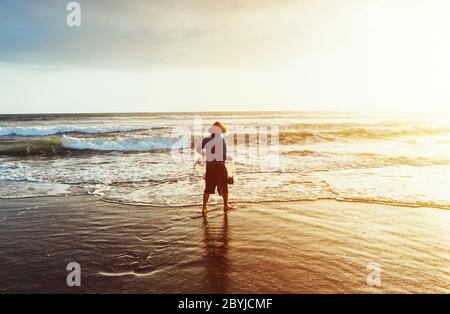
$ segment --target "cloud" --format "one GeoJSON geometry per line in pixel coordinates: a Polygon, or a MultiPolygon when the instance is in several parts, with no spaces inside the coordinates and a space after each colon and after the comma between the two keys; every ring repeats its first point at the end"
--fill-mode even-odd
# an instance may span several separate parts
{"type": "Polygon", "coordinates": [[[0,62],[25,63],[50,65],[105,66],[138,66],[168,64],[192,66],[215,64],[267,64],[277,58],[282,59],[292,48],[284,35],[295,33],[297,21],[292,11],[299,2],[290,0],[281,2],[273,0],[248,1],[244,0],[215,1],[205,0],[156,0],[152,1],[136,0],[121,1],[115,0],[79,1],[82,8],[82,28],[67,28],[65,6],[70,1],[56,0],[29,1],[12,1],[2,2],[0,12],[1,39],[0,44],[0,62]]]}

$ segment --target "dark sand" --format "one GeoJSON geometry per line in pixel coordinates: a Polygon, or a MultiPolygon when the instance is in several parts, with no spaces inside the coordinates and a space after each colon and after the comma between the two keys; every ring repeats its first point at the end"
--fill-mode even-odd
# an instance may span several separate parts
{"type": "Polygon", "coordinates": [[[450,293],[450,211],[430,208],[408,208],[369,204],[323,201],[253,204],[243,205],[223,216],[219,207],[213,206],[208,218],[190,219],[199,213],[198,207],[164,208],[131,206],[103,202],[92,196],[0,200],[0,292],[115,292],[130,293],[225,292],[250,293],[273,292],[318,293],[450,293]],[[81,288],[71,288],[66,285],[66,265],[73,260],[81,265],[81,288]],[[367,281],[369,263],[378,263],[381,267],[381,286],[368,286],[367,281]]]}

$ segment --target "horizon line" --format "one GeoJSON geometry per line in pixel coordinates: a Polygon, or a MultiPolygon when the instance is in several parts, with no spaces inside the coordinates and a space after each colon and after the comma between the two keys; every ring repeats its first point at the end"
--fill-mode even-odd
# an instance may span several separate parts
{"type": "Polygon", "coordinates": [[[196,113],[278,113],[276,112],[285,113],[365,113],[361,111],[343,110],[339,111],[333,110],[230,110],[232,111],[224,110],[217,110],[215,111],[131,111],[91,112],[41,112],[19,113],[0,113],[0,116],[17,115],[83,115],[90,114],[94,115],[103,114],[173,114],[196,113]]]}

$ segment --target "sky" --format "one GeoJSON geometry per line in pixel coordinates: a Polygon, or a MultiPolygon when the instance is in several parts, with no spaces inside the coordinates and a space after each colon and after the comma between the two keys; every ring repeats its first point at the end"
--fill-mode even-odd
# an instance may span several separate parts
{"type": "Polygon", "coordinates": [[[1,0],[0,5],[0,113],[132,112],[201,111],[250,111],[291,110],[374,111],[450,113],[450,2],[443,0],[156,0],[80,0],[81,27],[69,27],[66,22],[68,0],[1,0]]]}

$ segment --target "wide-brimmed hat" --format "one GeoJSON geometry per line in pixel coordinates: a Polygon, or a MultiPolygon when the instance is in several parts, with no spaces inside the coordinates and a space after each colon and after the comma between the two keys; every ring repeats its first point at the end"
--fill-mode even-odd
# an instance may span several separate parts
{"type": "Polygon", "coordinates": [[[218,121],[217,121],[208,129],[209,133],[215,133],[214,130],[215,128],[213,127],[218,127],[223,132],[221,133],[226,133],[227,129],[224,124],[218,121]]]}

